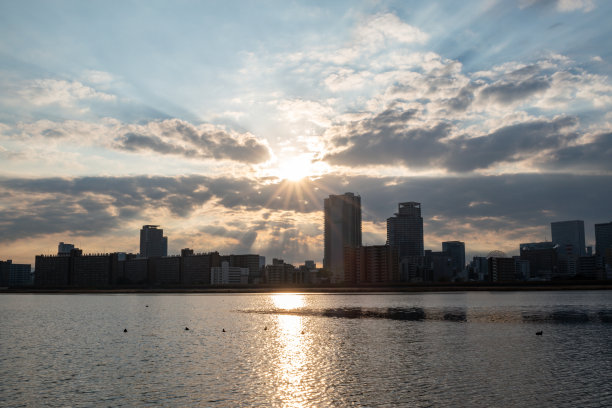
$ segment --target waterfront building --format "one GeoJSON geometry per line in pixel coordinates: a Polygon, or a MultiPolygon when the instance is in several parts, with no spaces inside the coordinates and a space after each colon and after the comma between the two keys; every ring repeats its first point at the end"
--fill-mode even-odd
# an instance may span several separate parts
{"type": "Polygon", "coordinates": [[[181,283],[181,257],[177,256],[170,257],[160,257],[148,258],[148,271],[149,281],[155,285],[177,285],[181,283]]]}
{"type": "Polygon", "coordinates": [[[299,266],[297,271],[299,276],[300,283],[315,284],[319,283],[318,272],[316,264],[313,260],[306,260],[304,264],[299,266]]]}
{"type": "Polygon", "coordinates": [[[6,287],[27,286],[32,284],[32,277],[31,264],[14,264],[11,259],[4,261],[0,261],[0,287],[6,287]]]}
{"type": "Polygon", "coordinates": [[[159,229],[157,225],[144,225],[140,231],[140,256],[145,258],[154,257],[162,257],[167,256],[167,246],[168,244],[167,237],[163,236],[163,229],[159,229]]]}
{"type": "Polygon", "coordinates": [[[387,245],[377,245],[375,246],[362,246],[357,248],[349,247],[345,247],[344,254],[345,276],[343,281],[357,284],[372,283],[395,283],[399,281],[399,273],[398,248],[387,245]]]}
{"type": "Polygon", "coordinates": [[[578,271],[577,276],[584,279],[597,279],[601,280],[606,278],[603,257],[596,255],[592,255],[590,256],[584,256],[578,258],[578,271]]]}
{"type": "Polygon", "coordinates": [[[421,213],[421,204],[417,202],[403,202],[398,204],[398,212],[394,216],[387,219],[387,244],[398,248],[398,251],[400,259],[407,257],[424,256],[423,220],[421,213]]]}
{"type": "Polygon", "coordinates": [[[515,267],[515,279],[522,280],[530,280],[530,264],[528,260],[523,259],[519,256],[513,256],[514,263],[515,267]]]}
{"type": "Polygon", "coordinates": [[[249,269],[247,268],[236,267],[230,266],[229,261],[222,261],[220,266],[210,267],[210,281],[212,285],[231,285],[240,284],[244,285],[248,284],[249,278],[249,269]]]}
{"type": "Polygon", "coordinates": [[[488,275],[489,275],[488,270],[488,261],[487,257],[474,256],[471,265],[471,273],[469,277],[470,280],[483,281],[489,280],[488,275]]]}
{"type": "Polygon", "coordinates": [[[595,224],[595,231],[596,247],[595,253],[596,255],[605,256],[606,249],[612,248],[612,222],[605,223],[595,224]]]}
{"type": "Polygon", "coordinates": [[[586,250],[584,230],[584,222],[580,220],[552,222],[551,227],[552,242],[557,245],[559,272],[560,277],[568,277],[575,276],[577,272],[577,261],[579,257],[586,256],[586,250]]]}
{"type": "Polygon", "coordinates": [[[465,268],[465,243],[460,241],[447,241],[442,243],[442,252],[446,253],[450,259],[452,272],[453,277],[462,276],[465,268]]]}
{"type": "Polygon", "coordinates": [[[70,256],[39,255],[35,257],[35,272],[34,285],[37,287],[67,287],[69,283],[70,262],[71,264],[70,256]]]}
{"type": "Polygon", "coordinates": [[[207,285],[211,284],[210,267],[221,267],[221,257],[218,252],[213,252],[205,254],[194,254],[192,250],[190,254],[185,253],[181,258],[181,280],[184,285],[207,285]]]}
{"type": "Polygon", "coordinates": [[[501,257],[488,257],[488,268],[490,280],[493,282],[505,282],[512,281],[516,280],[515,273],[515,261],[513,258],[501,257]]]}
{"type": "Polygon", "coordinates": [[[398,212],[394,216],[387,219],[387,245],[397,248],[398,252],[400,281],[415,281],[422,280],[422,274],[424,259],[423,219],[421,213],[421,204],[417,202],[403,202],[398,204],[398,212]]]}
{"type": "Polygon", "coordinates": [[[454,277],[453,272],[453,261],[449,254],[443,251],[426,251],[426,257],[428,262],[431,266],[431,275],[429,280],[437,282],[443,282],[450,281],[454,277]]]}
{"type": "Polygon", "coordinates": [[[117,254],[91,254],[87,255],[71,256],[70,286],[86,288],[103,288],[111,286],[113,282],[113,277],[117,274],[118,264],[117,254]]]}
{"type": "Polygon", "coordinates": [[[342,195],[331,195],[324,200],[324,257],[323,262],[324,266],[331,274],[331,282],[340,282],[344,281],[344,248],[347,247],[355,248],[361,246],[362,240],[361,209],[361,197],[349,192],[342,195]]]}
{"type": "MultiPolygon", "coordinates": [[[[248,268],[249,272],[249,277],[250,283],[261,280],[261,270],[260,263],[261,259],[258,254],[246,254],[236,255],[233,254],[221,256],[221,262],[226,261],[228,262],[230,267],[248,268]]],[[[210,265],[213,266],[221,266],[220,265],[210,265]]],[[[265,263],[265,258],[263,260],[265,263]]]]}
{"type": "Polygon", "coordinates": [[[550,280],[551,278],[559,276],[558,267],[558,256],[557,245],[552,242],[538,242],[536,243],[522,243],[519,245],[520,253],[520,258],[529,262],[529,279],[536,280],[550,280]]]}
{"type": "Polygon", "coordinates": [[[36,256],[35,263],[35,286],[40,287],[66,287],[89,288],[107,288],[113,285],[116,281],[119,274],[119,267],[118,254],[90,254],[84,255],[80,249],[74,248],[68,256],[63,255],[59,256],[46,256],[42,255],[36,256]]]}
{"type": "Polygon", "coordinates": [[[126,256],[125,260],[120,260],[118,270],[119,270],[119,274],[115,283],[121,285],[125,284],[132,285],[140,285],[149,283],[148,270],[148,259],[134,256],[130,254],[131,255],[126,256]]]}
{"type": "Polygon", "coordinates": [[[267,265],[265,268],[265,275],[267,283],[273,285],[291,284],[295,283],[295,267],[291,264],[287,264],[281,259],[273,258],[273,262],[272,265],[267,265]]]}

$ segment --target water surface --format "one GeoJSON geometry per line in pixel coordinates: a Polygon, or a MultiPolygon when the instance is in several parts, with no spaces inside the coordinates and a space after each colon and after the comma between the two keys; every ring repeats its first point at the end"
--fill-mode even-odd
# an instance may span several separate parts
{"type": "Polygon", "coordinates": [[[0,406],[246,406],[474,406],[481,407],[534,406],[567,407],[612,406],[612,293],[607,291],[563,291],[555,292],[488,292],[350,294],[114,295],[0,295],[0,406]]]}

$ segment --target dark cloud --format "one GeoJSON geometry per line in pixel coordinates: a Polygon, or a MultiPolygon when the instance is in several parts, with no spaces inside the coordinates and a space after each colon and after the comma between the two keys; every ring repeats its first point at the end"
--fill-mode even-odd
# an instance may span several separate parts
{"type": "Polygon", "coordinates": [[[548,120],[544,119],[505,126],[487,135],[476,137],[462,136],[448,139],[452,128],[450,123],[442,122],[429,126],[418,125],[414,127],[410,122],[415,113],[411,111],[392,110],[384,112],[371,119],[352,123],[343,129],[339,135],[331,141],[333,150],[322,158],[331,164],[351,166],[400,164],[410,168],[442,168],[450,171],[463,173],[479,169],[487,169],[504,162],[514,162],[527,159],[543,151],[562,149],[568,143],[578,137],[576,133],[569,131],[579,123],[575,117],[563,116],[548,120]]]}
{"type": "Polygon", "coordinates": [[[474,99],[474,95],[472,87],[463,87],[459,92],[457,96],[453,98],[447,100],[446,103],[451,110],[457,112],[462,112],[468,109],[472,103],[474,99]]]}
{"type": "Polygon", "coordinates": [[[142,212],[152,208],[166,208],[177,217],[189,217],[195,208],[215,197],[221,206],[220,215],[230,209],[254,214],[247,223],[220,218],[221,226],[194,226],[195,230],[236,239],[235,251],[249,252],[257,238],[264,232],[274,238],[267,245],[266,253],[291,260],[313,255],[303,246],[306,238],[320,236],[323,228],[300,231],[300,213],[321,211],[325,196],[351,191],[362,195],[363,220],[381,224],[397,210],[397,203],[405,201],[421,201],[426,235],[445,236],[466,241],[468,246],[481,234],[492,233],[521,241],[520,229],[532,227],[548,228],[550,221],[582,219],[587,223],[587,238],[593,235],[588,226],[594,223],[608,221],[610,217],[609,204],[612,200],[612,176],[582,176],[567,174],[521,174],[496,176],[392,178],[326,176],[314,181],[302,183],[301,190],[311,195],[309,204],[300,206],[297,190],[290,190],[286,182],[262,186],[255,180],[204,177],[200,176],[170,177],[145,177],[54,179],[0,179],[0,195],[4,209],[0,214],[0,238],[5,242],[53,233],[67,233],[84,236],[109,236],[125,222],[136,220],[147,223],[142,212]],[[235,194],[238,187],[261,194],[235,194]],[[260,210],[280,217],[258,216],[260,210]],[[287,217],[278,211],[289,211],[287,217]]]}
{"type": "Polygon", "coordinates": [[[393,109],[381,113],[370,119],[350,124],[345,134],[341,134],[332,141],[334,148],[349,146],[343,150],[327,154],[322,159],[332,164],[349,166],[360,165],[380,165],[403,164],[412,167],[422,167],[431,165],[449,150],[447,145],[440,140],[450,135],[451,126],[447,123],[439,123],[430,127],[408,128],[408,122],[417,113],[413,110],[403,111],[399,109],[393,109]]]}
{"type": "Polygon", "coordinates": [[[179,155],[189,158],[199,157],[206,158],[226,159],[248,163],[259,163],[270,159],[270,153],[267,146],[250,134],[244,134],[238,135],[212,126],[196,127],[190,123],[175,119],[156,123],[152,126],[142,127],[137,131],[129,131],[115,139],[115,148],[132,152],[141,151],[153,151],[157,153],[179,155]]]}
{"type": "Polygon", "coordinates": [[[558,150],[552,154],[544,164],[545,167],[558,170],[569,169],[603,172],[612,172],[612,133],[605,133],[596,136],[594,140],[589,143],[567,147],[558,150]]]}
{"type": "Polygon", "coordinates": [[[547,90],[551,86],[550,79],[543,77],[533,77],[517,82],[499,81],[484,87],[480,92],[480,95],[485,101],[490,99],[500,103],[508,104],[525,99],[537,93],[547,90]]]}
{"type": "Polygon", "coordinates": [[[544,150],[556,149],[576,136],[572,134],[567,134],[565,130],[577,125],[577,119],[572,117],[561,117],[551,120],[542,120],[517,124],[504,127],[488,135],[474,138],[463,137],[451,140],[448,144],[451,148],[451,154],[444,160],[445,168],[453,171],[462,172],[488,168],[498,163],[505,162],[519,161],[544,150]]]}
{"type": "Polygon", "coordinates": [[[6,205],[6,210],[0,213],[0,236],[2,240],[9,240],[52,233],[65,232],[86,236],[104,233],[117,227],[124,221],[141,217],[144,210],[152,208],[166,208],[174,215],[180,217],[188,216],[191,211],[209,200],[213,195],[205,189],[206,178],[197,176],[189,177],[142,177],[86,177],[71,179],[56,178],[36,179],[0,179],[0,189],[9,192],[22,200],[10,200],[6,205]]]}

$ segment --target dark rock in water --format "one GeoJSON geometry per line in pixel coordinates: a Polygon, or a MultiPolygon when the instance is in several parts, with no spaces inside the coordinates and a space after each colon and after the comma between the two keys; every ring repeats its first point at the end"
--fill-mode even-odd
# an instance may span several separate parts
{"type": "Polygon", "coordinates": [[[560,310],[554,311],[551,315],[551,319],[556,322],[563,323],[583,323],[589,321],[589,317],[584,311],[578,310],[573,310],[560,310]]]}
{"type": "Polygon", "coordinates": [[[612,310],[601,310],[597,313],[598,315],[600,320],[604,323],[612,323],[612,310]]]}
{"type": "Polygon", "coordinates": [[[396,320],[415,321],[420,321],[424,320],[426,316],[424,310],[421,308],[416,307],[412,308],[388,308],[386,314],[380,317],[396,320]]]}

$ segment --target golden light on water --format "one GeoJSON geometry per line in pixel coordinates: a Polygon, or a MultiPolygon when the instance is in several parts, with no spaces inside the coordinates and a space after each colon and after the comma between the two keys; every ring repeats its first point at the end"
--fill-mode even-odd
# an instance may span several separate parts
{"type": "MultiPolygon", "coordinates": [[[[275,331],[276,335],[277,357],[275,361],[275,374],[277,387],[275,397],[282,402],[283,406],[294,407],[309,407],[308,398],[315,391],[307,379],[312,361],[312,349],[302,316],[277,314],[277,326],[275,331]]],[[[294,294],[277,294],[271,296],[274,306],[279,309],[286,310],[295,310],[305,305],[304,295],[294,294]]]]}
{"type": "Polygon", "coordinates": [[[281,309],[288,310],[296,309],[304,306],[304,296],[299,294],[284,293],[280,294],[271,295],[272,301],[277,309],[281,309]]]}

